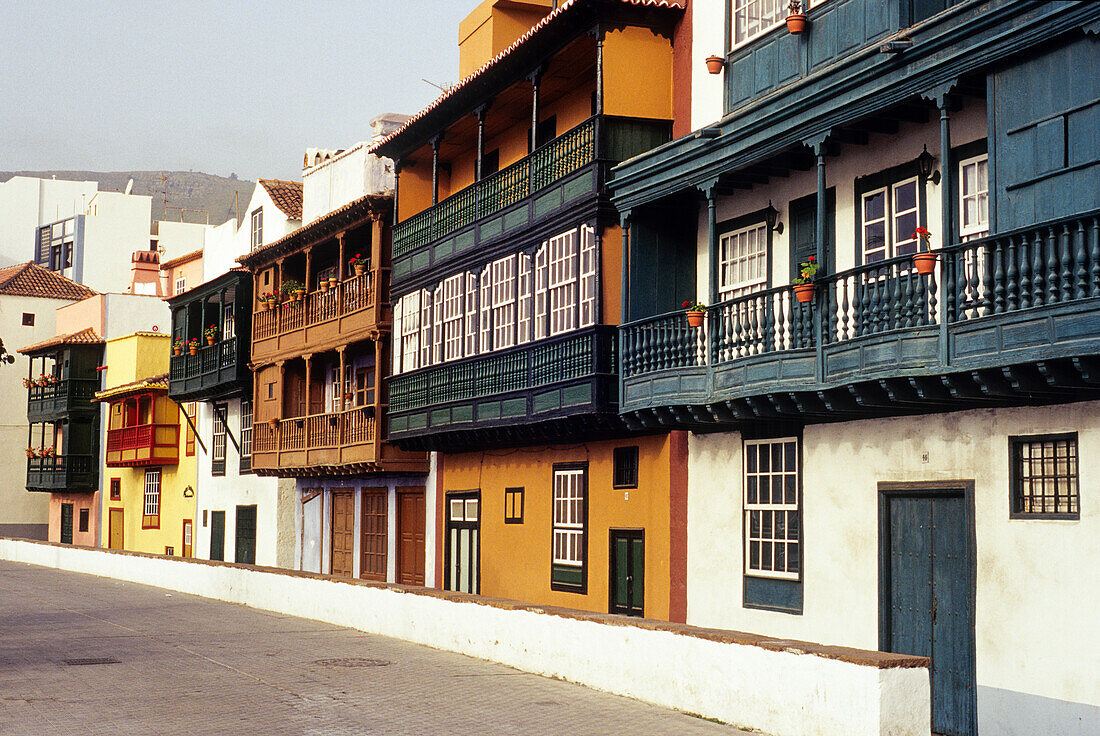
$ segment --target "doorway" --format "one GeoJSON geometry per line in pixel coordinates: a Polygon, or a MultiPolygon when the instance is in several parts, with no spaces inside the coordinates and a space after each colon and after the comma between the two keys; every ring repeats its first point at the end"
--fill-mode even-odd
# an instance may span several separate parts
{"type": "Polygon", "coordinates": [[[193,557],[193,523],[191,519],[186,519],[183,521],[182,536],[182,543],[181,548],[183,557],[188,558],[193,557]]]}
{"type": "Polygon", "coordinates": [[[480,507],[478,490],[446,494],[447,512],[445,560],[445,589],[476,594],[480,592],[479,569],[480,565],[479,548],[479,515],[480,507]]]}
{"type": "Polygon", "coordinates": [[[386,582],[387,573],[387,489],[363,488],[361,496],[360,534],[360,578],[373,581],[386,582]]]}
{"type": "Polygon", "coordinates": [[[60,511],[60,542],[64,544],[72,544],[73,540],[74,505],[71,503],[62,503],[60,511]]]}
{"type": "Polygon", "coordinates": [[[351,488],[342,488],[333,490],[332,496],[331,519],[331,551],[330,574],[336,576],[351,577],[353,573],[354,531],[354,496],[351,488]]]}
{"type": "Polygon", "coordinates": [[[224,561],[225,523],[225,510],[219,511],[211,511],[210,520],[210,548],[209,559],[220,561],[224,561]]]}
{"type": "Polygon", "coordinates": [[[397,520],[398,534],[397,557],[397,582],[412,585],[424,585],[425,557],[425,496],[423,487],[397,488],[398,507],[397,520]]]}
{"type": "Polygon", "coordinates": [[[236,509],[235,540],[235,563],[255,564],[257,505],[238,505],[236,509]]]}
{"type": "Polygon", "coordinates": [[[637,529],[627,530],[610,529],[609,613],[641,617],[644,616],[644,530],[637,529]]]}
{"type": "Polygon", "coordinates": [[[108,518],[108,549],[124,549],[124,510],[120,508],[110,508],[108,518]]]}
{"type": "Polygon", "coordinates": [[[974,618],[975,554],[973,514],[973,481],[948,483],[880,483],[880,647],[883,651],[930,657],[932,732],[946,736],[973,736],[976,732],[975,701],[975,625],[974,618]]]}

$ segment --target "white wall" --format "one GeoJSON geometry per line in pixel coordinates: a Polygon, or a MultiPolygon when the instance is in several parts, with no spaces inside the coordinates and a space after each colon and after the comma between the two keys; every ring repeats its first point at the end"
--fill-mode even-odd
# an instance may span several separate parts
{"type": "Polygon", "coordinates": [[[713,75],[707,71],[705,59],[712,55],[724,57],[725,31],[725,5],[728,0],[692,0],[691,95],[691,129],[695,130],[716,122],[722,117],[723,107],[724,73],[713,75]]]}
{"type": "Polygon", "coordinates": [[[230,219],[221,225],[211,228],[207,231],[203,247],[203,283],[212,280],[234,268],[240,266],[236,262],[236,258],[248,252],[248,241],[238,238],[238,228],[234,219],[230,219]],[[239,249],[243,246],[244,250],[239,249]]]}
{"type": "Polygon", "coordinates": [[[196,223],[177,222],[162,220],[157,223],[157,236],[158,246],[162,249],[160,259],[162,263],[204,248],[207,234],[214,229],[213,226],[196,223]]]}
{"type": "Polygon", "coordinates": [[[803,613],[799,615],[742,608],[742,443],[738,432],[689,436],[688,581],[688,621],[693,625],[746,630],[774,636],[871,649],[878,647],[878,483],[886,481],[974,480],[977,554],[976,625],[977,702],[980,732],[1007,736],[1045,733],[1072,736],[1093,735],[1100,718],[1100,633],[1090,601],[1100,600],[1100,576],[1093,562],[1100,559],[1100,508],[1095,491],[1100,485],[1100,401],[1053,407],[986,410],[806,426],[803,445],[803,613]],[[1080,521],[1009,520],[1008,435],[1079,432],[1081,508],[1080,521]]]}
{"type": "Polygon", "coordinates": [[[394,191],[393,164],[391,160],[366,153],[369,144],[361,142],[338,154],[331,155],[318,164],[309,165],[303,169],[303,223],[307,224],[347,204],[368,194],[381,194],[394,191]]]}
{"type": "Polygon", "coordinates": [[[132,253],[137,250],[148,250],[150,246],[151,197],[142,195],[127,195],[115,192],[97,192],[86,207],[85,230],[82,261],[79,265],[74,261],[74,279],[100,292],[127,292],[130,284],[132,253]]]}
{"type": "Polygon", "coordinates": [[[111,577],[323,621],[503,663],[524,671],[561,678],[615,693],[752,728],[778,736],[927,736],[930,719],[927,669],[896,665],[913,663],[911,659],[892,657],[894,666],[880,669],[867,663],[876,655],[853,651],[824,653],[797,642],[764,641],[730,632],[704,632],[687,627],[576,612],[559,615],[516,604],[492,604],[466,596],[405,587],[335,581],[317,577],[243,569],[228,565],[0,539],[0,558],[111,577]]]}
{"type": "Polygon", "coordinates": [[[39,179],[29,177],[17,176],[4,183],[0,183],[0,267],[35,260],[36,228],[40,225],[52,223],[84,212],[87,204],[96,193],[98,183],[39,179]]]}

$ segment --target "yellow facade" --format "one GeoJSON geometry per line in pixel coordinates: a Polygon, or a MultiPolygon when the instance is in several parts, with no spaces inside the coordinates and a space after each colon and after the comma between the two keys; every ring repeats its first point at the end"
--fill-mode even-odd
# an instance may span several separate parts
{"type": "Polygon", "coordinates": [[[606,35],[604,46],[604,112],[609,115],[668,120],[673,118],[672,65],[673,50],[671,41],[641,27],[627,27],[621,30],[613,30],[606,35]],[[646,70],[646,74],[639,74],[640,69],[646,70]]]}
{"type": "Polygon", "coordinates": [[[550,11],[555,4],[553,0],[483,0],[459,25],[460,77],[464,78],[509,46],[550,11]]]}

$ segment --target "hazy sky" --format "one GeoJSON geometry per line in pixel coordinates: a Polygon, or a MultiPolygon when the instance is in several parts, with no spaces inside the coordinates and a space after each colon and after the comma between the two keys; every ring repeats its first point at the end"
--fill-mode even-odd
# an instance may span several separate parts
{"type": "Polygon", "coordinates": [[[369,137],[368,120],[383,112],[415,113],[440,93],[420,78],[440,84],[458,81],[457,24],[479,0],[269,0],[262,2],[188,0],[125,2],[121,0],[0,0],[0,170],[80,169],[93,170],[194,170],[249,179],[272,177],[298,179],[305,147],[342,148],[369,137]]]}

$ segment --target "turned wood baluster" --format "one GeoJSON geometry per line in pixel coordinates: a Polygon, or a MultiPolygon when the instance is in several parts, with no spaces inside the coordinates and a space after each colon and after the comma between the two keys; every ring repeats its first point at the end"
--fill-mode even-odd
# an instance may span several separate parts
{"type": "Polygon", "coordinates": [[[1089,255],[1090,267],[1089,294],[1092,296],[1100,295],[1100,221],[1095,217],[1093,217],[1089,229],[1089,255]]]}
{"type": "MultiPolygon", "coordinates": [[[[962,256],[960,252],[954,251],[945,255],[943,263],[945,280],[944,291],[941,297],[946,300],[947,310],[946,318],[949,324],[955,322],[958,311],[959,291],[957,287],[957,265],[962,256]]],[[[928,277],[929,308],[922,310],[922,324],[926,324],[931,310],[933,315],[932,319],[938,323],[938,314],[934,311],[936,303],[935,294],[935,275],[934,273],[928,277]]]]}
{"type": "MultiPolygon", "coordinates": [[[[937,295],[937,285],[936,278],[937,272],[935,269],[926,277],[927,281],[927,307],[921,309],[921,325],[935,324],[939,324],[939,313],[937,309],[938,304],[937,295]]],[[[949,268],[947,272],[948,274],[948,279],[952,279],[954,275],[954,268],[949,268]]],[[[947,295],[951,294],[949,286],[948,288],[947,295]]],[[[950,300],[948,303],[950,309],[950,300]]]]}
{"type": "MultiPolygon", "coordinates": [[[[1073,282],[1073,275],[1074,269],[1072,261],[1073,254],[1070,242],[1070,230],[1068,225],[1063,225],[1059,240],[1061,269],[1060,274],[1060,284],[1061,288],[1060,301],[1064,302],[1069,301],[1073,298],[1074,289],[1073,282]]],[[[1057,234],[1052,227],[1052,234],[1057,238],[1057,234]]]]}
{"type": "MultiPolygon", "coordinates": [[[[982,266],[979,262],[979,258],[981,254],[979,247],[971,246],[967,250],[970,255],[970,267],[967,271],[966,276],[966,296],[969,303],[969,310],[972,314],[964,316],[973,317],[978,316],[978,306],[980,302],[980,287],[979,270],[982,266]]],[[[965,264],[966,260],[964,255],[962,262],[965,264]]]]}
{"type": "Polygon", "coordinates": [[[995,243],[994,258],[993,291],[994,295],[993,302],[993,313],[1000,313],[1004,311],[1005,297],[1005,289],[1004,280],[1005,276],[1003,258],[1004,258],[1003,247],[1003,242],[999,240],[995,243]]]}
{"type": "Polygon", "coordinates": [[[1021,234],[1020,253],[1019,303],[1020,309],[1025,309],[1030,308],[1031,302],[1032,286],[1030,276],[1031,274],[1030,265],[1032,261],[1031,250],[1034,249],[1034,242],[1029,241],[1028,234],[1021,234]]]}
{"type": "Polygon", "coordinates": [[[1019,274],[1017,264],[1017,257],[1015,236],[1008,239],[1007,260],[1007,272],[1006,276],[1007,280],[1006,289],[1007,294],[1006,311],[1015,311],[1018,307],[1018,278],[1019,274]]]}
{"type": "Polygon", "coordinates": [[[776,318],[773,312],[773,304],[770,296],[761,296],[758,301],[760,312],[764,321],[764,339],[762,347],[762,352],[770,352],[774,350],[774,344],[776,328],[776,318]]]}
{"type": "Polygon", "coordinates": [[[1078,220],[1076,233],[1073,237],[1074,242],[1075,282],[1074,296],[1078,299],[1082,299],[1088,296],[1088,277],[1085,229],[1083,220],[1078,220]]]}
{"type": "Polygon", "coordinates": [[[905,275],[905,289],[903,310],[905,315],[904,326],[909,327],[916,326],[919,321],[919,317],[916,304],[918,289],[922,285],[922,281],[914,269],[908,269],[905,275]]]}
{"type": "Polygon", "coordinates": [[[1059,257],[1057,235],[1054,227],[1048,227],[1046,231],[1046,270],[1045,274],[1047,289],[1045,304],[1051,304],[1057,303],[1059,299],[1059,257]]]}
{"type": "Polygon", "coordinates": [[[839,311],[840,325],[837,333],[839,342],[850,338],[849,327],[851,320],[849,296],[848,293],[852,277],[848,276],[843,281],[837,280],[837,288],[841,290],[839,294],[839,299],[841,303],[839,311]]]}

